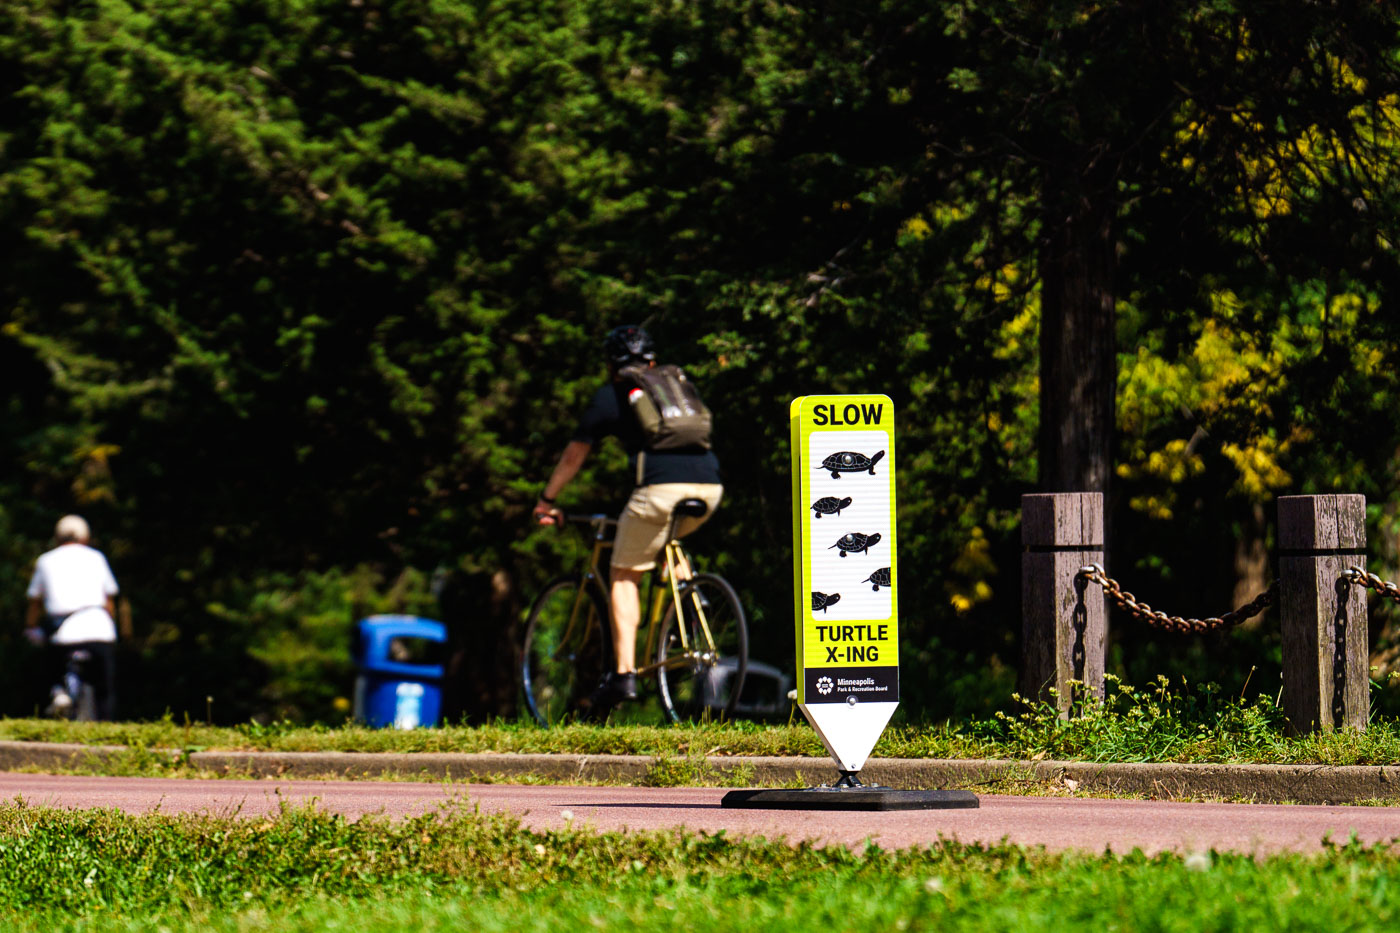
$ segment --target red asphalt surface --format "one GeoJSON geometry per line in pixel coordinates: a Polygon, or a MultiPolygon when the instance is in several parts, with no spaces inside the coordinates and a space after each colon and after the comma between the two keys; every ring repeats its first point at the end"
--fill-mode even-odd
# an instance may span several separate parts
{"type": "Polygon", "coordinates": [[[709,833],[745,834],[857,847],[870,840],[887,849],[932,844],[943,838],[988,845],[1003,841],[1056,850],[1076,848],[1093,852],[1230,851],[1255,855],[1320,849],[1325,838],[1344,844],[1353,833],[1365,845],[1400,839],[1400,808],[1185,803],[1126,800],[982,796],[980,809],[891,812],[728,810],[719,807],[725,789],[490,785],[331,781],[267,781],[122,778],[0,773],[0,800],[22,799],[30,805],[70,808],[117,808],[130,813],[201,813],[252,818],[276,813],[282,803],[308,804],[353,818],[371,814],[400,818],[464,804],[487,813],[511,813],[533,829],[562,829],[567,823],[599,830],[663,830],[678,827],[709,833]]]}

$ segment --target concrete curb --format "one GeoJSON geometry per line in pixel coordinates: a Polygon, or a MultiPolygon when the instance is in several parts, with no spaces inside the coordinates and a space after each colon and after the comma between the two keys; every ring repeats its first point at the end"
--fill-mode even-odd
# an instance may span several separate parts
{"type": "MultiPolygon", "coordinates": [[[[119,761],[133,754],[171,756],[198,770],[270,778],[429,776],[458,781],[519,779],[650,783],[660,778],[710,775],[757,785],[819,784],[838,776],[829,758],[710,756],[705,760],[637,755],[469,753],[274,752],[150,750],[134,752],[126,747],[8,741],[0,743],[0,770],[75,769],[119,761]]],[[[1164,799],[1215,798],[1271,803],[1333,804],[1377,800],[1400,801],[1400,766],[1252,765],[1226,764],[1102,763],[1055,761],[912,759],[870,759],[860,777],[867,782],[912,789],[965,789],[993,793],[1006,783],[1066,785],[1067,780],[1086,790],[1152,796],[1164,799]]]]}

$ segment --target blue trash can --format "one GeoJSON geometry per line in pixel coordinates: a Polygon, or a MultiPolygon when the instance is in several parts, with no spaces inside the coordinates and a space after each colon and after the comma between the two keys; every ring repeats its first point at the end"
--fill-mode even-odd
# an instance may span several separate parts
{"type": "Polygon", "coordinates": [[[407,729],[437,725],[441,715],[444,668],[442,661],[446,643],[446,626],[436,621],[407,615],[378,615],[362,619],[356,626],[354,658],[358,671],[354,694],[354,718],[372,727],[407,729]]]}

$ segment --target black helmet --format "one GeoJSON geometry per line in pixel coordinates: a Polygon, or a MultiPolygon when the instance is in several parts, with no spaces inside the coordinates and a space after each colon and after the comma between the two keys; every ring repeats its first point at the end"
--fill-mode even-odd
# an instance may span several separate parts
{"type": "Polygon", "coordinates": [[[624,325],[615,328],[606,335],[603,342],[604,355],[611,365],[618,367],[641,361],[651,361],[655,359],[654,345],[650,336],[642,327],[635,325],[624,325]]]}

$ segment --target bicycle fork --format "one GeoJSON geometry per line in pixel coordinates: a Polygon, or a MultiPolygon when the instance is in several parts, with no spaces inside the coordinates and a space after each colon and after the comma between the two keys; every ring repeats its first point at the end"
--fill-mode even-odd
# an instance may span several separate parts
{"type": "MultiPolygon", "coordinates": [[[[574,632],[580,623],[581,610],[587,607],[587,611],[591,614],[593,604],[589,597],[589,588],[597,585],[595,574],[589,572],[584,574],[575,593],[573,606],[571,607],[568,624],[555,650],[555,660],[567,654],[573,643],[574,632]]],[[[586,639],[589,621],[585,620],[582,624],[584,636],[586,639]]],[[[610,632],[602,631],[601,637],[610,639],[610,632]]]]}

